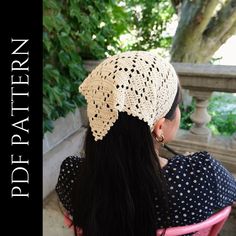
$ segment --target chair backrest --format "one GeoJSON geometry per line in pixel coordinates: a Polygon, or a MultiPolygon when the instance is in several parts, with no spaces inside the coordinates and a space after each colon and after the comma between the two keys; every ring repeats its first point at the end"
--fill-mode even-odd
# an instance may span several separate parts
{"type": "MultiPolygon", "coordinates": [[[[178,236],[186,234],[194,233],[193,236],[217,236],[227,219],[231,211],[231,206],[228,206],[214,214],[210,217],[204,221],[199,223],[185,226],[171,227],[164,230],[163,229],[157,230],[156,236],[178,236]]],[[[73,223],[71,219],[68,214],[64,214],[64,221],[65,225],[69,228],[73,228],[73,223]]],[[[77,234],[78,236],[82,236],[83,234],[83,230],[79,228],[77,228],[77,234]]]]}
{"type": "Polygon", "coordinates": [[[167,236],[179,236],[181,235],[193,233],[194,236],[217,236],[227,219],[231,211],[231,206],[228,206],[214,214],[210,217],[204,221],[199,223],[185,226],[171,227],[164,230],[163,229],[157,230],[156,236],[162,236],[160,235],[167,236]]]}

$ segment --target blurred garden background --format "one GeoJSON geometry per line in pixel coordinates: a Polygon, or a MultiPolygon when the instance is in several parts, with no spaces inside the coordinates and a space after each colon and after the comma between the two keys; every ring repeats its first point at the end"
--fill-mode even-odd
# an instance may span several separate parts
{"type": "MultiPolygon", "coordinates": [[[[148,50],[153,51],[174,62],[225,64],[236,65],[236,60],[234,56],[236,49],[236,0],[211,0],[207,1],[201,0],[192,1],[180,0],[173,1],[167,0],[60,0],[43,0],[43,53],[44,57],[43,66],[43,126],[44,132],[53,130],[53,122],[60,117],[64,117],[68,112],[73,111],[78,107],[85,105],[85,100],[78,92],[78,87],[84,79],[88,73],[83,65],[85,60],[100,60],[110,55],[129,50],[148,50]]],[[[214,92],[209,101],[208,111],[211,116],[211,120],[207,125],[215,135],[232,135],[236,130],[236,97],[234,93],[224,93],[214,92]]],[[[188,99],[181,105],[182,115],[181,128],[189,129],[192,123],[190,116],[194,108],[194,100],[188,99]]]]}

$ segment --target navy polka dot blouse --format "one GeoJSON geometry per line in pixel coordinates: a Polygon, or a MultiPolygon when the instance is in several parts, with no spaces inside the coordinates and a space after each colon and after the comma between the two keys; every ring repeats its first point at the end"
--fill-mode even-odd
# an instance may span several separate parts
{"type": "MultiPolygon", "coordinates": [[[[217,210],[229,205],[236,201],[236,182],[234,178],[218,161],[211,157],[209,153],[205,152],[198,152],[188,156],[178,155],[168,160],[167,165],[162,170],[164,176],[168,185],[168,194],[170,211],[168,218],[169,218],[170,226],[178,226],[187,225],[200,222],[204,220],[214,213],[217,210]]],[[[77,156],[69,156],[62,163],[58,180],[56,187],[56,191],[61,202],[67,211],[72,214],[71,196],[72,186],[77,174],[80,165],[83,161],[85,159],[77,156]]],[[[163,216],[159,209],[157,197],[153,196],[153,201],[156,211],[156,219],[157,225],[162,227],[163,221],[163,216]]]]}

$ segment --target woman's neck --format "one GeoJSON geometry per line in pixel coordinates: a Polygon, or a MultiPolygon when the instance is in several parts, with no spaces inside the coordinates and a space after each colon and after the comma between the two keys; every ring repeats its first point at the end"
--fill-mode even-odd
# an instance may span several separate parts
{"type": "Polygon", "coordinates": [[[162,168],[167,165],[168,161],[167,159],[162,157],[159,155],[159,151],[161,146],[159,143],[155,142],[154,141],[154,146],[156,154],[157,154],[158,160],[160,164],[161,168],[162,168]]]}
{"type": "Polygon", "coordinates": [[[158,157],[161,168],[163,168],[167,165],[168,161],[167,159],[159,156],[158,157]]]}

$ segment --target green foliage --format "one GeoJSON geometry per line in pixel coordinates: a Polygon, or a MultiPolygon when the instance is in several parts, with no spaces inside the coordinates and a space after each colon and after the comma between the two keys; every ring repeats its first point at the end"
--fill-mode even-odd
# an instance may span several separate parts
{"type": "MultiPolygon", "coordinates": [[[[223,93],[219,93],[215,92],[212,96],[209,102],[208,111],[209,115],[211,115],[211,120],[207,125],[211,130],[214,136],[215,135],[220,135],[229,136],[236,132],[236,97],[232,94],[223,93]]],[[[181,119],[180,128],[188,130],[191,127],[192,123],[190,116],[194,110],[194,102],[193,100],[192,104],[185,109],[182,104],[180,105],[181,115],[181,119]]]]}
{"type": "Polygon", "coordinates": [[[166,31],[167,24],[171,19],[174,13],[174,9],[169,1],[165,0],[148,0],[150,1],[142,0],[126,0],[127,7],[130,11],[131,18],[130,19],[130,33],[134,35],[135,40],[133,44],[129,45],[128,49],[139,50],[147,50],[159,48],[169,48],[171,44],[172,38],[168,35],[162,33],[166,31]]]}
{"type": "Polygon", "coordinates": [[[190,129],[192,125],[192,120],[191,122],[190,116],[193,112],[194,111],[195,103],[193,99],[192,102],[190,105],[185,107],[182,103],[179,106],[181,112],[181,116],[180,127],[182,129],[188,130],[190,129]]]}
{"type": "Polygon", "coordinates": [[[214,135],[222,135],[229,136],[236,132],[236,98],[233,94],[223,93],[216,93],[216,91],[212,97],[211,97],[208,109],[209,113],[212,117],[212,118],[208,126],[212,131],[214,135]]]}
{"type": "Polygon", "coordinates": [[[43,23],[44,30],[43,35],[43,53],[44,57],[43,66],[43,108],[44,132],[53,130],[52,121],[64,116],[69,112],[75,110],[75,108],[85,104],[85,99],[78,93],[78,87],[82,82],[86,75],[86,71],[83,65],[83,59],[97,59],[104,58],[107,54],[114,54],[115,50],[118,50],[118,37],[125,29],[120,19],[125,17],[125,12],[111,1],[77,0],[43,0],[43,7],[44,10],[43,23]],[[119,16],[117,21],[114,16],[119,16]],[[115,15],[113,11],[117,11],[115,15]]]}
{"type": "Polygon", "coordinates": [[[43,22],[44,27],[43,40],[44,65],[43,72],[44,81],[43,82],[43,104],[44,132],[48,130],[50,131],[53,129],[51,121],[57,119],[58,117],[65,116],[69,111],[73,111],[77,104],[83,104],[83,98],[78,93],[78,87],[85,75],[85,71],[82,65],[80,56],[77,52],[76,44],[70,27],[66,22],[66,20],[61,11],[61,7],[57,2],[51,1],[44,1],[46,10],[43,22]],[[50,10],[47,8],[51,6],[50,10]]]}
{"type": "Polygon", "coordinates": [[[154,0],[147,1],[143,0],[43,0],[43,53],[44,57],[43,66],[43,122],[44,133],[53,129],[52,121],[64,116],[69,112],[80,106],[84,105],[85,101],[78,91],[78,87],[82,82],[86,76],[87,72],[83,66],[83,60],[92,59],[101,59],[121,51],[136,49],[139,50],[170,46],[170,38],[162,36],[162,32],[173,13],[169,1],[163,0],[158,1],[154,0]],[[120,36],[128,33],[136,39],[132,42],[128,42],[122,44],[120,36]],[[137,17],[137,9],[141,9],[140,17],[137,17]],[[123,46],[128,44],[129,47],[123,46]]]}

